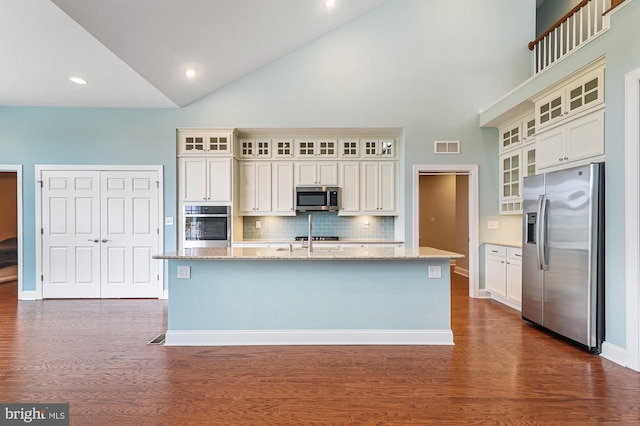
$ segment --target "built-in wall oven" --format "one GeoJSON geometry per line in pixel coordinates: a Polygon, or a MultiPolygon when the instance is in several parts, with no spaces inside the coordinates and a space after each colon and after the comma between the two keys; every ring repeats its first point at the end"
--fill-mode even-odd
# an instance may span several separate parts
{"type": "Polygon", "coordinates": [[[230,247],[230,230],[231,222],[229,206],[214,206],[192,205],[185,205],[183,215],[184,219],[183,228],[183,248],[202,247],[230,247]]]}

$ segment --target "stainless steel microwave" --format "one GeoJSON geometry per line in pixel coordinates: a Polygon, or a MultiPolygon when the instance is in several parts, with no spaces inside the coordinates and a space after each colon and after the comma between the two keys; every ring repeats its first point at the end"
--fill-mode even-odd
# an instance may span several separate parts
{"type": "Polygon", "coordinates": [[[296,211],[302,212],[309,211],[339,211],[340,188],[336,187],[318,186],[297,186],[295,192],[295,197],[296,211]]]}

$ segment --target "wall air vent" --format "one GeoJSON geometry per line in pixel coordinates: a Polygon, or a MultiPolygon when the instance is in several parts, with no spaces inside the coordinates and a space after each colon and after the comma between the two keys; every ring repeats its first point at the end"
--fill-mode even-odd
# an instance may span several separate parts
{"type": "Polygon", "coordinates": [[[434,154],[460,154],[460,141],[434,141],[434,154]]]}

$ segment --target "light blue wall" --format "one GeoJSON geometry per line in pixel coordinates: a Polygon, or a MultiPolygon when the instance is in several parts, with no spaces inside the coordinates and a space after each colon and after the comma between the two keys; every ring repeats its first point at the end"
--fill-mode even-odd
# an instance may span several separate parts
{"type": "Polygon", "coordinates": [[[602,56],[606,56],[605,90],[606,113],[605,117],[606,189],[606,288],[605,307],[606,341],[621,347],[626,348],[625,228],[624,207],[625,203],[624,190],[625,183],[624,168],[624,78],[626,74],[640,67],[640,28],[637,24],[640,20],[640,0],[628,0],[611,15],[611,29],[600,37],[576,51],[499,102],[486,109],[481,115],[480,120],[481,125],[487,124],[500,117],[510,109],[602,56]]]}
{"type": "MultiPolygon", "coordinates": [[[[0,108],[0,162],[25,165],[24,196],[25,290],[35,290],[34,164],[162,164],[165,168],[165,216],[176,216],[175,129],[179,127],[206,126],[217,127],[395,127],[404,129],[400,150],[400,181],[404,191],[400,208],[405,212],[413,212],[412,166],[416,164],[479,164],[481,224],[497,216],[498,199],[497,130],[478,128],[478,110],[529,77],[530,63],[527,44],[535,35],[535,0],[491,0],[458,2],[411,0],[396,0],[267,66],[184,108],[176,110],[85,109],[63,108],[0,108]],[[460,140],[462,153],[458,155],[435,156],[432,149],[434,140],[460,140]]],[[[166,227],[166,250],[175,250],[175,227],[166,227]]],[[[413,244],[412,217],[407,213],[405,224],[406,243],[413,244]]],[[[491,235],[481,228],[481,241],[491,235]]]]}

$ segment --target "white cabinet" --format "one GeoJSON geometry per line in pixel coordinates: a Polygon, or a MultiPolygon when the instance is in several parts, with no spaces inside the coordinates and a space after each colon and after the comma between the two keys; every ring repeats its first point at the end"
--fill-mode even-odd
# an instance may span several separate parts
{"type": "Polygon", "coordinates": [[[238,183],[239,187],[239,213],[245,215],[271,213],[272,191],[271,162],[239,162],[239,169],[238,183]]]}
{"type": "Polygon", "coordinates": [[[295,162],[295,179],[296,185],[311,185],[334,186],[338,185],[338,167],[337,162],[327,161],[313,162],[305,161],[295,162]]]}
{"type": "Polygon", "coordinates": [[[499,197],[500,207],[500,214],[504,215],[511,214],[522,214],[522,200],[523,178],[529,176],[536,174],[536,143],[529,143],[519,148],[505,153],[499,156],[500,178],[500,193],[499,197]]]}
{"type": "Polygon", "coordinates": [[[240,139],[238,142],[238,157],[243,158],[268,159],[272,157],[272,150],[271,152],[272,143],[271,139],[240,139]]]}
{"type": "Polygon", "coordinates": [[[232,186],[232,158],[228,157],[181,157],[179,160],[179,166],[180,200],[190,202],[194,201],[215,202],[231,202],[232,186]]]}
{"type": "Polygon", "coordinates": [[[394,139],[362,139],[362,158],[395,158],[396,154],[396,145],[394,139]]]}
{"type": "Polygon", "coordinates": [[[360,139],[339,139],[340,157],[343,158],[360,158],[360,139]]]}
{"type": "Polygon", "coordinates": [[[396,163],[392,161],[386,161],[364,162],[360,162],[361,172],[361,191],[362,213],[372,215],[392,215],[396,214],[396,174],[395,167],[396,163]]]}
{"type": "Polygon", "coordinates": [[[485,245],[485,286],[487,291],[494,295],[506,297],[507,288],[506,281],[506,247],[494,245],[485,245]]]}
{"type": "Polygon", "coordinates": [[[491,294],[492,298],[513,308],[519,310],[521,309],[522,279],[522,252],[520,248],[491,244],[485,244],[485,288],[491,294]]]}
{"type": "Polygon", "coordinates": [[[521,305],[522,289],[522,250],[519,248],[507,247],[506,272],[506,295],[507,299],[515,303],[520,306],[521,305]]]}
{"type": "Polygon", "coordinates": [[[232,148],[234,131],[231,129],[222,129],[218,130],[196,131],[178,131],[178,155],[202,154],[209,155],[232,155],[232,148]]]}
{"type": "Polygon", "coordinates": [[[238,213],[243,216],[267,215],[274,216],[280,216],[295,215],[293,194],[294,190],[293,179],[293,162],[277,162],[243,161],[238,164],[238,213]]]}
{"type": "Polygon", "coordinates": [[[293,139],[282,138],[272,139],[273,153],[274,158],[292,158],[294,153],[294,143],[293,139]]]}
{"type": "Polygon", "coordinates": [[[538,170],[556,169],[578,165],[582,162],[588,162],[595,161],[604,155],[604,108],[570,121],[564,124],[539,133],[537,137],[538,144],[537,155],[537,166],[538,170]]]}
{"type": "Polygon", "coordinates": [[[338,143],[337,139],[296,139],[296,156],[300,158],[323,157],[336,157],[338,152],[338,143]]]}
{"type": "Polygon", "coordinates": [[[271,182],[272,188],[272,214],[280,216],[289,215],[295,215],[294,206],[294,173],[293,162],[274,162],[272,165],[272,178],[271,182]]]}
{"type": "Polygon", "coordinates": [[[531,112],[504,125],[499,128],[500,142],[500,151],[501,153],[523,144],[531,142],[535,136],[536,130],[535,113],[531,112]]]}
{"type": "Polygon", "coordinates": [[[576,76],[571,80],[553,89],[535,101],[536,121],[538,130],[549,127],[566,119],[572,118],[580,113],[596,106],[604,102],[604,66],[602,65],[594,69],[588,70],[576,76]]]}
{"type": "Polygon", "coordinates": [[[360,163],[356,161],[351,162],[340,162],[340,175],[339,184],[341,191],[341,204],[339,214],[360,213],[360,163]]]}

